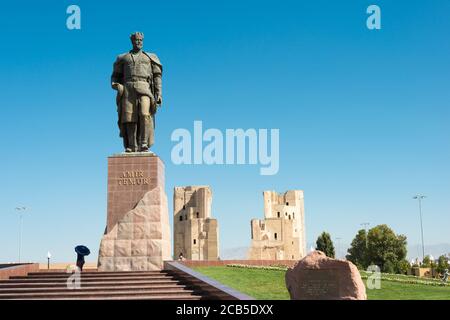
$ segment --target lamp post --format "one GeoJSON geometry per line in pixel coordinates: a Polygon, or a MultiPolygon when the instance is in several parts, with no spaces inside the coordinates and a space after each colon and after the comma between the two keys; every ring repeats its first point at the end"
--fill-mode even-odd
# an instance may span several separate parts
{"type": "Polygon", "coordinates": [[[22,236],[22,230],[23,218],[23,214],[27,208],[24,206],[20,206],[22,207],[17,207],[14,209],[18,212],[19,216],[19,240],[18,257],[18,261],[20,264],[21,260],[21,254],[22,236]]]}
{"type": "Polygon", "coordinates": [[[338,260],[338,256],[340,255],[340,240],[343,238],[338,237],[334,238],[337,240],[337,250],[336,257],[338,260]]]}
{"type": "Polygon", "coordinates": [[[50,269],[50,262],[51,254],[48,250],[47,256],[48,264],[48,269],[50,269]]]}
{"type": "Polygon", "coordinates": [[[422,216],[421,202],[426,196],[419,194],[417,194],[412,198],[418,200],[419,207],[419,211],[421,228],[421,232],[422,248],[422,252],[423,256],[422,257],[422,262],[425,256],[424,243],[423,229],[422,216]]]}
{"type": "Polygon", "coordinates": [[[363,226],[366,232],[366,250],[368,247],[368,226],[371,224],[368,222],[365,222],[361,223],[361,226],[363,226]]]}
{"type": "Polygon", "coordinates": [[[433,270],[434,258],[431,254],[429,255],[430,261],[431,277],[432,279],[433,277],[433,270]]]}

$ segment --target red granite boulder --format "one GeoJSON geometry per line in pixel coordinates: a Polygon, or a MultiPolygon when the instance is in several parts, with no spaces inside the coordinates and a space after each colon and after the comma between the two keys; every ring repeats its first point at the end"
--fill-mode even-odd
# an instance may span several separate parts
{"type": "Polygon", "coordinates": [[[365,285],[362,280],[359,272],[355,265],[349,261],[333,259],[328,257],[321,251],[313,251],[300,261],[292,268],[288,269],[285,276],[286,286],[290,294],[291,300],[367,300],[365,285]]]}

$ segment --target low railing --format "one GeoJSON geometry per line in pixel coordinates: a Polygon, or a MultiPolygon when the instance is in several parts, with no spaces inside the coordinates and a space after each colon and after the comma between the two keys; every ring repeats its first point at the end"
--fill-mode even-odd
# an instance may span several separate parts
{"type": "Polygon", "coordinates": [[[294,267],[298,260],[184,260],[180,262],[190,268],[194,267],[198,267],[221,266],[226,266],[230,264],[239,264],[261,266],[277,266],[294,267]]]}
{"type": "Polygon", "coordinates": [[[206,298],[212,300],[256,300],[253,297],[246,295],[220,283],[191,269],[188,267],[178,262],[172,261],[165,261],[164,265],[164,269],[174,276],[177,279],[196,290],[201,291],[206,294],[206,298]]]}
{"type": "Polygon", "coordinates": [[[26,263],[24,264],[1,264],[0,271],[0,280],[6,280],[13,276],[26,276],[28,273],[33,272],[38,272],[39,270],[39,264],[37,263],[26,263]]]}

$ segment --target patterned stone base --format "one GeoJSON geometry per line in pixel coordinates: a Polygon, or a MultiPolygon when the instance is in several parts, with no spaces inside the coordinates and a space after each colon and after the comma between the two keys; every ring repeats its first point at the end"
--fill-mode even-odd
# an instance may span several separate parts
{"type": "Polygon", "coordinates": [[[108,181],[108,218],[106,231],[102,238],[99,251],[98,266],[98,271],[145,271],[162,270],[164,261],[171,260],[170,237],[170,229],[168,211],[167,197],[164,191],[164,167],[160,159],[153,155],[144,156],[139,154],[135,156],[114,156],[109,158],[108,181]]]}
{"type": "Polygon", "coordinates": [[[160,187],[156,187],[145,195],[134,209],[128,212],[115,226],[110,232],[104,235],[101,241],[100,248],[98,266],[98,271],[139,271],[162,270],[164,260],[171,260],[170,253],[170,232],[168,216],[167,198],[164,192],[160,187]]]}

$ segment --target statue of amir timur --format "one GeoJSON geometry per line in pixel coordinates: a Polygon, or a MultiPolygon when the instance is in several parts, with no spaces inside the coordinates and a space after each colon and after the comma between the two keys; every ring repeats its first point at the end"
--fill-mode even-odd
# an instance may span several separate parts
{"type": "Polygon", "coordinates": [[[135,32],[130,37],[133,47],[129,52],[119,55],[116,60],[113,67],[113,73],[111,77],[111,84],[113,89],[117,90],[117,95],[116,99],[118,115],[118,123],[120,130],[120,135],[123,139],[125,152],[145,152],[153,145],[154,141],[155,116],[157,109],[162,103],[162,66],[160,60],[155,54],[146,52],[142,50],[144,37],[143,33],[135,32]]]}

